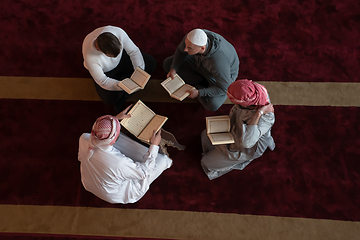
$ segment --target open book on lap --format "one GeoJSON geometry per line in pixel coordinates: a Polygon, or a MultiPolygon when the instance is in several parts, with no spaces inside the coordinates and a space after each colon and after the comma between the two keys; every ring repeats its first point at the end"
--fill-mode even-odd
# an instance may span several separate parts
{"type": "Polygon", "coordinates": [[[127,78],[119,82],[118,85],[120,87],[129,94],[144,88],[150,78],[151,75],[139,67],[137,67],[134,72],[130,78],[127,78]]]}
{"type": "Polygon", "coordinates": [[[127,113],[132,116],[129,118],[125,118],[121,120],[120,124],[139,139],[149,143],[154,130],[158,131],[164,124],[168,118],[163,116],[157,115],[140,100],[131,108],[131,110],[127,113]]]}
{"type": "Polygon", "coordinates": [[[228,115],[224,115],[220,116],[206,117],[206,122],[207,134],[210,140],[213,145],[226,144],[230,144],[235,142],[233,137],[230,132],[230,119],[228,115]]]}
{"type": "Polygon", "coordinates": [[[191,90],[196,88],[186,83],[180,78],[180,76],[176,74],[173,79],[170,77],[163,81],[161,84],[169,94],[172,97],[176,99],[181,101],[191,94],[187,92],[187,90],[191,90]]]}

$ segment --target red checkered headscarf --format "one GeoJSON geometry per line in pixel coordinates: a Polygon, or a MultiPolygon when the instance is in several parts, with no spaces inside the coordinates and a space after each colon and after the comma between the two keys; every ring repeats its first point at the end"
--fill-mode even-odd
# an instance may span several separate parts
{"type": "Polygon", "coordinates": [[[231,102],[242,106],[261,105],[265,105],[269,103],[268,94],[266,88],[260,84],[254,82],[250,80],[245,79],[241,79],[234,82],[229,86],[227,91],[227,95],[231,102]]]}
{"type": "Polygon", "coordinates": [[[92,129],[91,136],[92,143],[96,146],[101,146],[112,145],[117,139],[120,133],[120,124],[118,120],[114,117],[110,115],[104,115],[106,116],[99,117],[94,124],[92,129]]]}

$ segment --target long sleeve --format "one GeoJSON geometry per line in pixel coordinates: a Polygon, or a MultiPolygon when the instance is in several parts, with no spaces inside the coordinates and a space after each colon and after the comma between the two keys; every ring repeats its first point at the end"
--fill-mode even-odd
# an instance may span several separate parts
{"type": "Polygon", "coordinates": [[[265,133],[269,131],[273,124],[274,114],[272,113],[268,113],[268,114],[261,116],[261,117],[258,124],[256,125],[250,125],[244,124],[242,125],[243,129],[242,142],[242,146],[245,148],[250,148],[254,146],[265,133]]]}
{"type": "Polygon", "coordinates": [[[138,66],[145,70],[145,63],[141,53],[138,47],[134,44],[125,31],[120,28],[111,26],[107,26],[96,29],[85,37],[82,48],[84,60],[84,65],[86,69],[88,69],[95,82],[104,89],[111,91],[121,91],[122,89],[117,85],[119,81],[124,79],[114,79],[106,76],[105,72],[113,70],[120,62],[122,55],[124,49],[130,57],[134,70],[138,66]],[[95,48],[94,43],[95,39],[103,32],[109,32],[115,35],[119,40],[122,46],[122,50],[118,56],[114,58],[106,56],[105,54],[95,48]]]}
{"type": "Polygon", "coordinates": [[[155,145],[150,145],[150,147],[147,153],[143,157],[145,161],[144,164],[146,166],[150,169],[154,169],[155,165],[155,160],[158,154],[159,148],[159,146],[155,145]]]}
{"type": "Polygon", "coordinates": [[[106,76],[102,68],[99,64],[95,63],[88,63],[87,66],[88,69],[95,82],[104,89],[111,91],[121,91],[122,89],[116,84],[120,81],[106,76]]]}
{"type": "Polygon", "coordinates": [[[124,49],[129,56],[131,60],[134,70],[138,67],[142,68],[144,71],[145,67],[145,62],[142,55],[140,50],[133,42],[126,33],[127,32],[122,31],[122,44],[124,49]]]}
{"type": "Polygon", "coordinates": [[[222,56],[217,56],[216,58],[210,59],[213,61],[212,66],[209,70],[211,76],[210,80],[214,84],[207,88],[199,89],[199,96],[202,97],[206,96],[211,97],[222,95],[226,95],[226,91],[229,86],[233,81],[233,80],[230,73],[231,72],[230,67],[230,63],[226,60],[225,56],[221,57],[222,56]]]}

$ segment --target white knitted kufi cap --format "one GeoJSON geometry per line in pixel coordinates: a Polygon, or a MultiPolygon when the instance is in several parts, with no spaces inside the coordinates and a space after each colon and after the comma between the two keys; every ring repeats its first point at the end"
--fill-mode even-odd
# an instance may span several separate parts
{"type": "Polygon", "coordinates": [[[205,46],[207,42],[207,36],[205,32],[203,30],[199,29],[195,29],[191,31],[190,31],[187,36],[188,40],[192,43],[198,46],[205,46]]]}

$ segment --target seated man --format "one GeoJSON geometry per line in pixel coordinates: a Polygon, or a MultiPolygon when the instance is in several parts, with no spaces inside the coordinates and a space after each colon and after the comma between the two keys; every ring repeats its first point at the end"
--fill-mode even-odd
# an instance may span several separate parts
{"type": "Polygon", "coordinates": [[[120,133],[120,127],[119,120],[130,116],[126,114],[129,107],[115,117],[108,115],[98,118],[92,128],[91,134],[85,133],[80,136],[79,145],[78,159],[81,163],[81,178],[84,188],[98,197],[110,203],[134,203],[144,196],[152,182],[166,169],[172,165],[172,160],[165,155],[158,154],[161,132],[154,133],[151,139],[151,146],[148,148],[132,140],[128,137],[120,133]]]}
{"type": "Polygon", "coordinates": [[[240,62],[236,50],[228,41],[218,34],[207,30],[195,29],[186,35],[178,46],[174,55],[164,60],[163,65],[164,70],[168,72],[167,77],[174,77],[176,73],[187,83],[195,87],[196,89],[188,91],[190,93],[189,97],[193,99],[197,97],[206,110],[215,111],[224,103],[227,98],[226,93],[228,87],[238,76],[240,62]]]}
{"type": "Polygon", "coordinates": [[[235,143],[226,145],[217,145],[213,146],[208,138],[205,130],[201,135],[203,150],[204,153],[201,162],[203,169],[210,180],[217,178],[234,169],[241,170],[245,168],[251,161],[262,156],[267,148],[272,150],[276,147],[270,131],[275,121],[274,109],[269,99],[267,91],[264,86],[253,82],[249,80],[237,80],[229,86],[227,93],[230,100],[235,104],[229,113],[231,128],[231,133],[235,139],[235,143]]]}
{"type": "Polygon", "coordinates": [[[96,28],[95,30],[87,35],[83,41],[82,50],[85,68],[88,69],[94,81],[96,90],[101,99],[107,104],[114,105],[116,113],[119,113],[123,104],[130,95],[121,89],[117,84],[121,80],[131,77],[132,74],[137,67],[141,68],[151,75],[154,71],[156,67],[156,60],[148,54],[140,52],[139,48],[134,44],[125,31],[120,28],[112,26],[96,28]]]}

